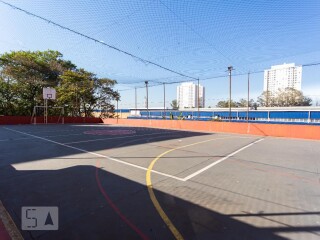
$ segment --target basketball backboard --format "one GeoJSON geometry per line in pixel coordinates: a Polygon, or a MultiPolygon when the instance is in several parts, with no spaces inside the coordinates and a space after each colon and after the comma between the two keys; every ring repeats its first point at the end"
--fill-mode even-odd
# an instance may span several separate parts
{"type": "Polygon", "coordinates": [[[56,98],[56,90],[53,88],[51,88],[47,87],[49,88],[43,88],[43,99],[51,99],[55,100],[56,98]]]}

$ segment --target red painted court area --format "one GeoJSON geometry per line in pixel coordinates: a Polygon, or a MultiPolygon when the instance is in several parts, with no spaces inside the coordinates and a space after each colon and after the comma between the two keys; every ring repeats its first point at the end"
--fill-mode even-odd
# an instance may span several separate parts
{"type": "Polygon", "coordinates": [[[137,132],[133,130],[91,130],[89,131],[85,131],[84,134],[93,135],[123,135],[135,134],[137,132]]]}

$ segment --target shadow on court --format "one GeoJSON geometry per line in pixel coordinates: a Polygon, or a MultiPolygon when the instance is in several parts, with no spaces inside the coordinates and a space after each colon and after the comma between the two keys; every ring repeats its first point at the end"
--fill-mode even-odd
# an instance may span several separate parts
{"type": "MultiPolygon", "coordinates": [[[[10,172],[11,178],[0,182],[0,195],[3,203],[19,228],[21,223],[21,206],[59,206],[59,231],[21,231],[24,239],[140,239],[138,232],[151,239],[173,239],[173,236],[156,211],[150,200],[146,186],[100,169],[96,171],[96,167],[81,166],[55,171],[27,171],[22,174],[11,168],[10,172]],[[139,230],[134,229],[122,219],[126,219],[139,230]],[[99,187],[98,181],[101,185],[103,193],[99,187]]],[[[155,194],[164,210],[185,239],[285,239],[276,235],[277,232],[289,232],[320,231],[320,226],[305,227],[258,228],[234,219],[230,216],[211,211],[207,209],[163,192],[155,190],[155,194]]],[[[251,214],[243,214],[242,217],[249,216],[251,214]]],[[[308,214],[320,214],[318,213],[304,213],[308,214]]]]}
{"type": "MultiPolygon", "coordinates": [[[[39,139],[26,139],[28,140],[2,142],[0,146],[1,153],[0,158],[0,198],[19,229],[21,225],[21,206],[57,206],[59,210],[59,231],[20,231],[25,239],[140,239],[144,237],[152,239],[174,239],[173,235],[162,219],[152,203],[145,182],[145,173],[139,169],[142,178],[131,177],[136,173],[124,165],[120,167],[126,171],[128,178],[109,172],[106,168],[98,169],[94,166],[73,164],[75,166],[53,170],[18,170],[11,164],[31,162],[36,167],[39,162],[54,158],[60,158],[64,161],[77,161],[77,158],[62,158],[77,154],[79,160],[84,153],[77,150],[39,139]]],[[[208,209],[170,194],[160,191],[155,188],[154,192],[164,210],[185,239],[286,239],[276,234],[280,232],[309,232],[320,231],[320,226],[298,227],[285,226],[261,228],[239,221],[234,217],[251,217],[249,213],[245,213],[241,216],[225,215],[208,209]]],[[[91,143],[87,146],[90,151],[96,151],[115,148],[121,146],[133,146],[149,142],[155,142],[187,137],[205,136],[205,133],[201,133],[169,130],[163,133],[164,130],[135,128],[137,132],[136,141],[129,139],[116,139],[107,142],[91,143]],[[163,134],[157,138],[139,136],[147,132],[163,134]]],[[[21,137],[20,134],[9,132],[1,129],[2,137],[14,138],[21,137]]],[[[93,128],[77,126],[75,132],[82,132],[93,128]]],[[[28,131],[28,126],[13,127],[20,131],[28,131]]],[[[30,128],[40,130],[59,129],[53,126],[44,128],[30,128]]],[[[86,155],[94,161],[98,158],[92,155],[86,155]]],[[[72,136],[73,140],[78,140],[79,136],[72,136]]],[[[193,188],[188,189],[192,195],[193,188]]],[[[39,131],[38,136],[44,136],[39,131]]],[[[65,138],[54,140],[58,142],[65,138]]],[[[99,160],[109,162],[104,158],[99,160]]],[[[314,212],[305,214],[318,214],[314,212]]],[[[143,152],[138,155],[143,157],[143,152]]],[[[265,217],[261,212],[261,217],[265,217]]]]}

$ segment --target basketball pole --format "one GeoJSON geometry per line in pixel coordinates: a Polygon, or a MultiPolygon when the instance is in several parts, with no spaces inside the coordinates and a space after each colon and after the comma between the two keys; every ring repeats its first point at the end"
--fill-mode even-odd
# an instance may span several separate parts
{"type": "Polygon", "coordinates": [[[34,106],[32,115],[31,120],[31,124],[36,124],[36,106],[34,106]]]}
{"type": "Polygon", "coordinates": [[[47,124],[48,122],[48,100],[49,99],[45,98],[45,110],[44,108],[45,112],[45,116],[44,123],[47,124]]]}
{"type": "Polygon", "coordinates": [[[64,106],[62,109],[62,124],[64,124],[64,106]]]}

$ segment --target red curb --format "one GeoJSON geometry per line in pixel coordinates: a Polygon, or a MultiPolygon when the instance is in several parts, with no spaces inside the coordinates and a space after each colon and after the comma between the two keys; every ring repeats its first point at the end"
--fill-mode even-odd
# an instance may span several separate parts
{"type": "Polygon", "coordinates": [[[11,238],[6,229],[4,225],[0,219],[0,239],[3,240],[11,240],[11,238]]]}

